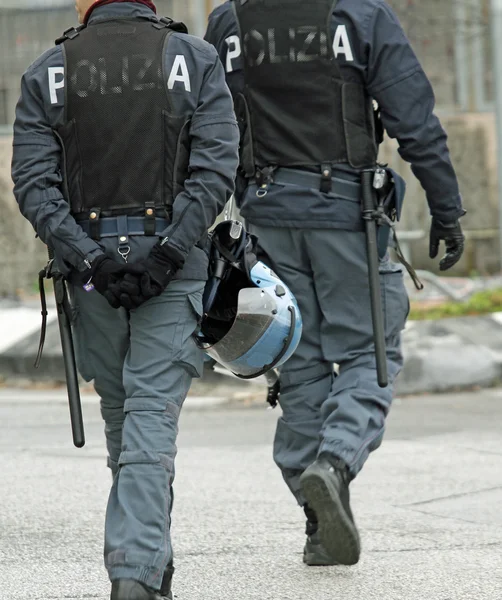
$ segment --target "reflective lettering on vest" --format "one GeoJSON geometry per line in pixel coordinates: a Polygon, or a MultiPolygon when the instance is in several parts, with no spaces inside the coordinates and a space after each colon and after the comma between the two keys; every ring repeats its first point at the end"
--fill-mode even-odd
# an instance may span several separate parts
{"type": "Polygon", "coordinates": [[[157,83],[156,79],[157,75],[153,73],[151,68],[153,63],[153,59],[149,57],[137,57],[141,59],[142,66],[138,65],[139,69],[137,72],[133,71],[133,75],[137,73],[134,79],[133,88],[136,91],[140,91],[148,89],[155,89],[157,83]]]}
{"type": "Polygon", "coordinates": [[[319,56],[328,56],[328,48],[327,35],[325,31],[319,31],[314,27],[305,26],[298,28],[298,31],[304,40],[302,49],[298,51],[297,58],[296,57],[297,62],[307,62],[315,59],[319,56]],[[319,52],[314,53],[310,50],[315,39],[319,33],[319,52]]]}
{"type": "Polygon", "coordinates": [[[48,67],[48,81],[50,96],[51,104],[58,104],[57,89],[63,89],[65,84],[64,75],[64,67],[48,67]],[[63,76],[56,82],[56,76],[63,76]]]}
{"type": "Polygon", "coordinates": [[[241,56],[241,47],[240,38],[236,35],[232,36],[228,37],[225,41],[228,47],[226,59],[226,72],[228,73],[233,72],[234,69],[231,61],[241,56]]]}
{"type": "Polygon", "coordinates": [[[143,55],[122,56],[119,68],[111,68],[105,57],[98,58],[97,65],[87,59],[82,59],[77,62],[70,78],[71,90],[83,99],[91,94],[96,92],[103,96],[114,94],[122,94],[126,87],[139,92],[163,87],[163,75],[160,69],[157,73],[154,72],[152,59],[143,55]]]}
{"type": "Polygon", "coordinates": [[[168,89],[172,90],[177,82],[183,83],[184,87],[187,92],[191,92],[191,84],[189,72],[187,66],[185,57],[182,55],[176,55],[174,62],[168,81],[168,89]]]}
{"type": "Polygon", "coordinates": [[[349,62],[353,62],[354,60],[353,54],[347,30],[345,25],[339,25],[336,30],[333,45],[333,51],[336,59],[340,54],[345,54],[345,59],[349,62]]]}
{"type": "MultiPolygon", "coordinates": [[[[329,58],[331,54],[326,31],[316,26],[305,25],[295,28],[284,29],[274,28],[268,28],[265,32],[254,29],[247,32],[244,37],[243,43],[248,64],[253,67],[259,66],[264,63],[274,64],[285,63],[303,63],[315,60],[319,58],[329,58]]],[[[335,58],[343,54],[348,62],[354,62],[354,57],[346,26],[340,24],[336,29],[332,48],[335,58]]],[[[232,61],[241,56],[241,45],[238,36],[231,36],[225,40],[228,47],[226,59],[226,73],[232,72],[234,68],[232,61]]]]}

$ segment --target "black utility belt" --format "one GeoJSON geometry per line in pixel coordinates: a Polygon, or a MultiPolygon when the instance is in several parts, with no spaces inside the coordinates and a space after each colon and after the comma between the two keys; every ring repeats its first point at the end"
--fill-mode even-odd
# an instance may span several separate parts
{"type": "Polygon", "coordinates": [[[164,230],[169,226],[170,222],[164,218],[146,218],[142,216],[131,216],[123,215],[115,217],[106,217],[94,218],[92,211],[88,219],[77,222],[90,237],[96,240],[109,237],[130,236],[136,235],[141,236],[147,235],[150,236],[161,235],[164,230]]]}
{"type": "Polygon", "coordinates": [[[322,174],[318,174],[307,171],[289,168],[278,168],[271,174],[268,182],[264,180],[260,185],[260,178],[252,179],[251,182],[259,186],[256,193],[258,197],[263,197],[268,193],[270,184],[294,185],[326,192],[331,193],[341,198],[359,202],[361,199],[361,187],[360,183],[351,181],[337,176],[333,176],[331,171],[322,174]]]}

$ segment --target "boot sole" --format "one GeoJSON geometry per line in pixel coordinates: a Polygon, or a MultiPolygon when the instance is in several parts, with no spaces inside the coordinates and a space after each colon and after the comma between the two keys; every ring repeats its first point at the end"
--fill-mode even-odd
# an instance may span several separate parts
{"type": "Polygon", "coordinates": [[[355,565],[360,559],[360,544],[359,535],[355,526],[347,514],[341,502],[338,492],[323,470],[314,467],[308,469],[300,478],[300,485],[308,503],[316,513],[319,523],[319,533],[322,544],[327,554],[333,562],[344,565],[355,565]]]}
{"type": "Polygon", "coordinates": [[[303,562],[308,566],[335,566],[339,564],[331,559],[326,555],[322,556],[318,553],[313,553],[305,552],[303,556],[303,562]]]}

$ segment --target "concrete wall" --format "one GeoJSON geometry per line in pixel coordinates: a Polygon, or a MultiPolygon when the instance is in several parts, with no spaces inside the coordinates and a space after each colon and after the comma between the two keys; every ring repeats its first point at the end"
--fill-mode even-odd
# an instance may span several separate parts
{"type": "Polygon", "coordinates": [[[452,110],[459,107],[463,110],[476,111],[485,110],[487,104],[493,100],[493,75],[491,67],[491,29],[489,25],[490,0],[387,0],[388,4],[394,9],[416,53],[433,85],[439,106],[452,110]]]}
{"type": "Polygon", "coordinates": [[[422,63],[434,87],[438,102],[442,106],[451,107],[455,105],[455,56],[454,35],[455,31],[453,13],[453,1],[449,0],[388,0],[388,2],[395,11],[419,59],[422,63]]]}
{"type": "MultiPolygon", "coordinates": [[[[449,274],[470,275],[476,273],[487,274],[499,271],[499,237],[498,222],[499,216],[497,182],[495,114],[489,113],[464,113],[448,116],[442,116],[442,122],[449,135],[449,145],[453,162],[456,169],[465,206],[468,212],[463,221],[468,240],[464,258],[449,274]]],[[[381,149],[380,160],[388,163],[402,175],[407,182],[407,192],[402,222],[398,225],[398,230],[415,231],[420,230],[424,231],[424,239],[411,243],[412,256],[415,267],[437,272],[437,261],[433,262],[428,259],[428,230],[430,222],[429,210],[422,187],[412,174],[409,166],[400,159],[395,142],[387,139],[381,149]]]]}

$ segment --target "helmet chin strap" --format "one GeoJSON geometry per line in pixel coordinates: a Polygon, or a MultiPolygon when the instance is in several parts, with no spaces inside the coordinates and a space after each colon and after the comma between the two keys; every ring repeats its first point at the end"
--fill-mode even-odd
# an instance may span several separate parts
{"type": "Polygon", "coordinates": [[[246,246],[248,242],[249,236],[239,221],[222,222],[212,233],[212,243],[222,256],[235,267],[242,270],[242,262],[245,256],[246,246]],[[239,237],[235,238],[232,235],[232,230],[233,224],[239,224],[240,228],[239,237]],[[228,227],[229,231],[225,231],[225,227],[228,227]]]}

